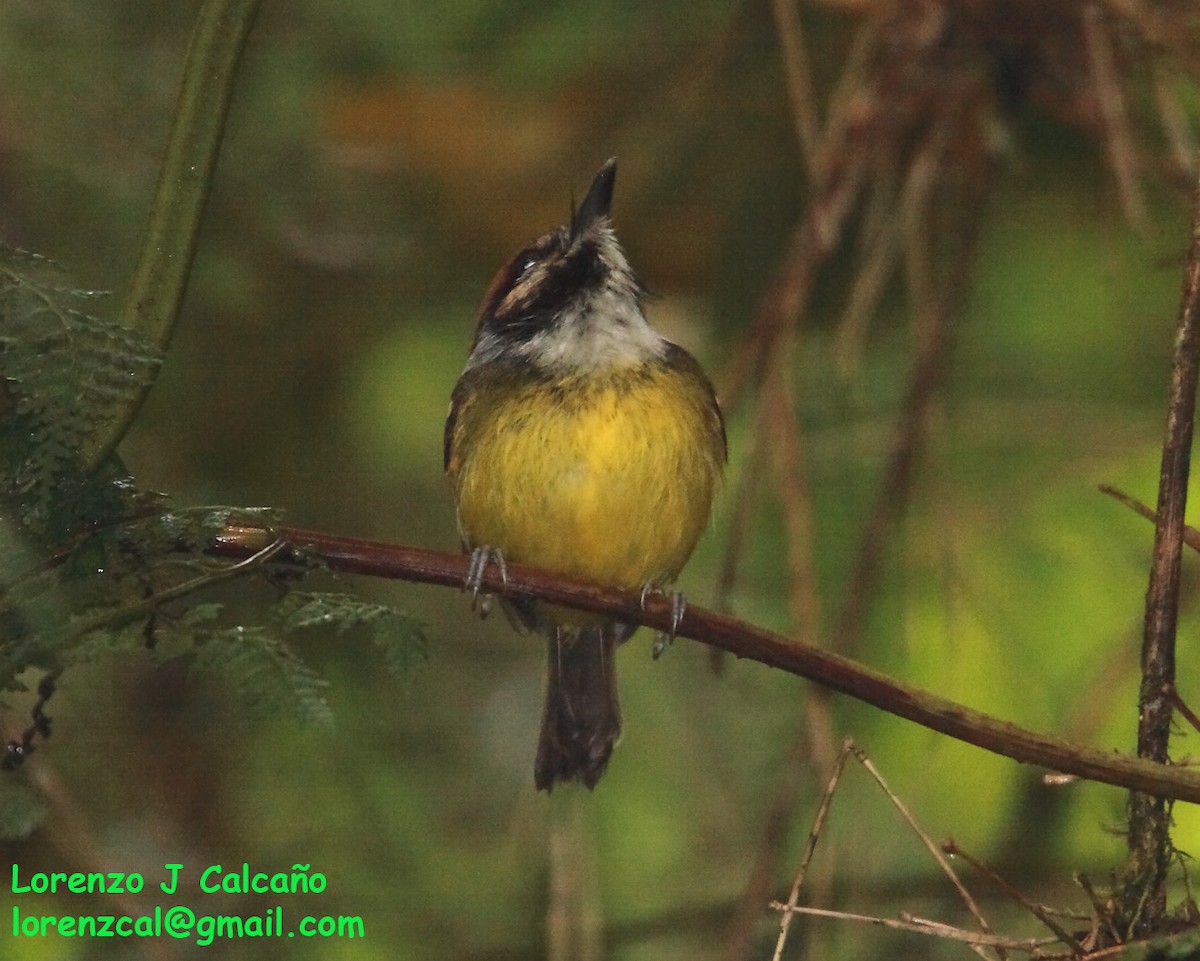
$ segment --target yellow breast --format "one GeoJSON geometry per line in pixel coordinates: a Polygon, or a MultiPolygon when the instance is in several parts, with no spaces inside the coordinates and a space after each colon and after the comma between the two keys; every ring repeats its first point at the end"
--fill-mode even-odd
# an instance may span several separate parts
{"type": "Polygon", "coordinates": [[[448,441],[448,470],[455,490],[460,531],[467,547],[487,546],[501,549],[509,561],[534,565],[583,579],[630,588],[667,584],[678,575],[705,527],[724,460],[724,437],[709,385],[694,363],[682,368],[659,364],[600,377],[589,375],[548,383],[483,378],[459,397],[448,441]]]}

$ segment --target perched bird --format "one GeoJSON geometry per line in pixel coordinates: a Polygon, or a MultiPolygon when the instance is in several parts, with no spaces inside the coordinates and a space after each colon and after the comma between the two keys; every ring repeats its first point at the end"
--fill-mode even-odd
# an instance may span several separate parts
{"type": "MultiPolygon", "coordinates": [[[[675,581],[706,525],[727,456],[724,423],[710,382],[692,356],[654,331],[643,314],[645,291],[631,269],[609,219],[617,163],[610,159],[600,170],[570,223],[546,234],[520,251],[493,279],[484,297],[469,358],[453,393],[444,438],[445,468],[452,486],[463,549],[472,552],[474,588],[486,563],[510,561],[626,589],[659,590],[675,581]]],[[[535,766],[535,787],[550,791],[557,782],[581,781],[591,789],[601,778],[620,732],[614,652],[637,626],[530,600],[509,600],[503,604],[517,627],[544,633],[549,645],[546,699],[535,766]]]]}

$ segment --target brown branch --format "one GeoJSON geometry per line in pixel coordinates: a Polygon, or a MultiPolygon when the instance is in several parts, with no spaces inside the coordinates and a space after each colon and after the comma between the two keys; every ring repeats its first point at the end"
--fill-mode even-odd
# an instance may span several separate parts
{"type": "MultiPolygon", "coordinates": [[[[1074,744],[1053,736],[1024,729],[929,692],[899,682],[878,671],[822,649],[803,644],[727,616],[689,605],[675,633],[736,655],[808,679],[936,731],[1015,760],[1154,795],[1200,803],[1200,772],[1074,744]]],[[[315,554],[333,570],[461,588],[469,568],[466,556],[422,548],[361,540],[294,529],[231,525],[212,547],[215,553],[231,557],[247,557],[280,540],[283,545],[274,562],[290,559],[303,563],[315,554]]],[[[582,583],[522,565],[508,564],[506,580],[494,564],[484,570],[482,590],[508,596],[535,596],[546,601],[666,631],[672,628],[672,604],[669,598],[650,594],[642,605],[639,592],[582,583]]]]}
{"type": "Polygon", "coordinates": [[[794,0],[773,0],[772,7],[776,33],[781,49],[781,59],[784,67],[793,122],[806,169],[810,176],[815,176],[819,143],[819,120],[815,106],[817,101],[812,80],[812,72],[798,9],[794,0]]]}
{"type": "Polygon", "coordinates": [[[1139,178],[1137,148],[1112,47],[1112,38],[1097,4],[1087,4],[1082,11],[1082,31],[1098,116],[1110,166],[1117,183],[1119,197],[1125,217],[1132,227],[1144,236],[1148,233],[1148,216],[1139,178]]]}
{"type": "Polygon", "coordinates": [[[870,515],[863,527],[854,570],[843,595],[843,601],[832,643],[841,650],[853,649],[877,583],[883,554],[880,548],[905,504],[931,412],[946,371],[946,361],[952,345],[953,323],[967,292],[975,254],[978,225],[982,220],[982,200],[972,197],[972,215],[965,218],[961,245],[938,300],[928,306],[928,317],[921,348],[904,403],[895,441],[880,481],[870,515]]]}
{"type": "Polygon", "coordinates": [[[805,215],[795,228],[782,260],[759,305],[749,333],[729,362],[719,390],[723,408],[729,413],[737,408],[751,384],[761,381],[764,368],[783,331],[797,325],[807,309],[818,267],[833,253],[845,222],[861,193],[866,164],[862,154],[855,152],[846,162],[845,166],[810,204],[805,215]]]}
{"type": "Polygon", "coordinates": [[[760,302],[750,331],[731,360],[719,391],[726,411],[735,410],[750,384],[760,382],[766,362],[784,330],[795,329],[806,311],[818,268],[831,256],[841,238],[845,224],[864,190],[873,147],[863,133],[873,115],[877,115],[884,100],[877,87],[885,81],[869,77],[869,64],[884,34],[884,16],[867,17],[858,29],[829,102],[827,123],[814,142],[814,154],[805,157],[810,169],[813,194],[788,243],[782,260],[760,302]]]}
{"type": "MultiPolygon", "coordinates": [[[[795,404],[790,381],[793,335],[784,337],[767,371],[760,397],[760,417],[756,437],[767,440],[775,456],[779,496],[787,537],[787,563],[792,617],[799,642],[812,646],[819,646],[821,618],[814,573],[811,498],[805,461],[805,439],[795,416],[795,404]]],[[[833,765],[835,756],[829,692],[816,687],[804,701],[796,735],[784,756],[770,804],[763,819],[764,830],[727,939],[725,961],[740,961],[752,957],[763,903],[768,901],[794,814],[809,769],[825,770],[833,765]]]]}
{"type": "Polygon", "coordinates": [[[599,961],[603,954],[603,926],[589,834],[579,796],[570,795],[565,804],[555,806],[550,820],[549,859],[550,886],[546,920],[547,961],[599,961]]]}
{"type": "MultiPolygon", "coordinates": [[[[795,415],[796,406],[789,375],[793,367],[793,337],[784,337],[768,370],[762,390],[767,432],[775,457],[775,467],[778,474],[778,493],[786,536],[788,589],[790,611],[798,640],[815,647],[820,642],[821,612],[815,573],[812,497],[808,479],[805,438],[795,415]]],[[[832,762],[833,752],[831,747],[822,765],[832,762]]]]}
{"type": "MultiPolygon", "coordinates": [[[[853,132],[866,113],[854,96],[869,87],[867,66],[880,36],[878,18],[868,18],[859,29],[833,96],[825,129],[820,131],[798,11],[791,0],[772,0],[795,125],[805,166],[816,198],[792,238],[787,255],[760,304],[751,336],[733,362],[722,393],[728,409],[733,409],[753,378],[759,382],[752,474],[744,474],[721,583],[727,597],[743,532],[750,524],[759,464],[768,445],[773,448],[779,495],[787,529],[789,592],[799,640],[817,645],[820,619],[812,565],[810,496],[804,462],[804,441],[796,423],[790,380],[790,360],[819,266],[832,254],[847,219],[863,189],[870,153],[864,139],[853,132]]],[[[807,766],[814,761],[824,767],[832,761],[832,741],[827,692],[819,688],[804,700],[798,735],[785,754],[781,776],[764,819],[765,829],[726,940],[725,961],[744,961],[752,953],[761,907],[772,886],[807,766]]],[[[715,664],[722,653],[713,647],[715,664]]]]}
{"type": "Polygon", "coordinates": [[[868,76],[868,64],[881,36],[881,17],[868,17],[858,29],[830,102],[827,123],[813,143],[814,153],[806,156],[814,192],[786,247],[783,259],[762,297],[750,331],[728,365],[719,393],[727,412],[736,409],[750,384],[760,382],[769,357],[783,331],[796,328],[806,311],[818,267],[834,253],[846,222],[865,186],[871,151],[862,132],[874,107],[881,100],[868,76]]]}
{"type": "Polygon", "coordinates": [[[718,567],[714,592],[717,609],[726,612],[732,609],[732,596],[745,553],[745,549],[761,494],[761,482],[764,476],[764,462],[768,449],[769,432],[765,428],[769,411],[765,399],[760,394],[754,429],[750,431],[747,439],[748,447],[732,497],[732,506],[727,512],[730,518],[728,538],[718,567]]]}
{"type": "Polygon", "coordinates": [[[892,277],[900,254],[900,225],[894,216],[894,206],[889,204],[880,229],[871,235],[860,266],[855,275],[846,304],[838,322],[832,350],[834,361],[840,373],[847,378],[857,372],[866,343],[869,323],[875,317],[877,308],[892,277]]]}
{"type": "Polygon", "coordinates": [[[1150,64],[1152,85],[1157,111],[1169,149],[1172,164],[1185,181],[1191,181],[1196,167],[1196,144],[1187,112],[1173,93],[1167,67],[1159,60],[1150,64]]]}
{"type": "MultiPolygon", "coordinates": [[[[1145,608],[1137,749],[1138,756],[1163,764],[1168,763],[1173,704],[1167,694],[1175,685],[1175,649],[1184,525],[1198,375],[1200,371],[1200,188],[1198,184],[1192,223],[1192,234],[1174,345],[1165,439],[1163,443],[1153,557],[1145,608]]],[[[1166,876],[1174,854],[1170,834],[1170,805],[1165,799],[1136,792],[1130,796],[1129,849],[1122,887],[1116,896],[1118,924],[1128,938],[1157,931],[1166,916],[1166,876]]]]}

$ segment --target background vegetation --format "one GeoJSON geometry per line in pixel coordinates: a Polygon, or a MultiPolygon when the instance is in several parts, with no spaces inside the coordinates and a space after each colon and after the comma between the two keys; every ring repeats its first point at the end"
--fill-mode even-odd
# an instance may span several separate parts
{"type": "MultiPolygon", "coordinates": [[[[656,294],[651,320],[698,355],[724,391],[733,453],[726,496],[682,583],[695,603],[722,602],[745,620],[852,649],[865,662],[1009,720],[1125,752],[1134,746],[1141,613],[1153,528],[1095,490],[1106,481],[1153,502],[1187,214],[1189,128],[1196,116],[1189,25],[1171,4],[1125,5],[921,4],[907,17],[871,3],[801,3],[802,48],[789,47],[787,4],[414,2],[264,2],[250,39],[178,332],[147,404],[120,451],[139,484],[185,504],[271,505],[300,527],[455,549],[454,521],[441,474],[441,424],[487,278],[526,239],[563,220],[603,159],[620,157],[615,222],[636,267],[656,294]],[[820,150],[803,150],[804,104],[847,125],[820,150]],[[923,357],[936,371],[918,418],[907,405],[923,357]],[[796,48],[808,50],[816,86],[798,101],[796,48]],[[893,475],[898,440],[916,420],[909,473],[893,475]],[[856,176],[867,186],[841,217],[830,197],[856,176]],[[785,335],[764,335],[779,300],[790,305],[785,335]],[[921,188],[922,156],[937,174],[921,188]]],[[[951,837],[1037,900],[1087,911],[1076,870],[1104,885],[1123,857],[1124,792],[1094,784],[1050,787],[1033,771],[845,700],[825,700],[792,678],[681,642],[654,664],[641,634],[620,655],[626,734],[598,791],[534,796],[531,769],[540,698],[541,642],[474,618],[454,591],[345,578],[336,588],[416,613],[427,625],[429,660],[398,680],[365,635],[315,631],[295,641],[303,660],[327,680],[335,733],[254,707],[256,696],[134,647],[96,655],[59,678],[52,737],[28,763],[49,813],[33,835],[4,849],[25,870],[160,870],[163,863],[314,867],[330,879],[315,913],[362,915],[367,940],[286,944],[289,958],[507,958],[545,955],[564,915],[614,958],[769,957],[777,921],[764,902],[785,897],[834,750],[851,733],[934,837],[951,837]]],[[[6,0],[0,17],[0,241],[54,257],[81,287],[127,290],[198,5],[91,0],[6,0]]],[[[841,785],[816,869],[817,902],[851,911],[965,919],[937,868],[860,769],[841,785]]],[[[798,919],[787,956],[960,955],[965,949],[826,920],[798,919]]],[[[12,941],[12,958],[194,957],[186,943],[12,941]]],[[[1195,571],[1187,566],[1179,682],[1186,698],[1194,681],[1195,571]]],[[[1028,933],[1037,925],[983,885],[997,927],[1028,933]]],[[[1200,819],[1177,805],[1175,843],[1184,851],[1200,848],[1200,819]]],[[[259,895],[197,900],[203,909],[250,913],[268,906],[259,895]]],[[[279,957],[276,943],[222,944],[220,958],[279,957]]],[[[6,696],[8,731],[26,726],[34,692],[6,696]]],[[[240,592],[221,598],[248,611],[265,598],[240,592]]],[[[111,901],[76,899],[71,910],[115,910],[111,901]]],[[[315,899],[283,898],[289,911],[312,911],[315,899]]],[[[21,910],[64,911],[59,897],[21,910]]]]}

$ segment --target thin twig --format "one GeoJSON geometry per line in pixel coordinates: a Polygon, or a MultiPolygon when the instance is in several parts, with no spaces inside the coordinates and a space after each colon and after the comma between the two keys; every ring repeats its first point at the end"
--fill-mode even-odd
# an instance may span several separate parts
{"type": "Polygon", "coordinates": [[[568,794],[553,799],[550,825],[549,856],[550,889],[546,917],[548,961],[598,961],[603,955],[603,926],[595,884],[595,872],[581,800],[578,794],[568,794]]]}
{"type": "Polygon", "coordinates": [[[1170,700],[1173,706],[1195,730],[1200,731],[1200,718],[1183,699],[1179,693],[1175,685],[1171,684],[1165,692],[1165,696],[1170,700]]]}
{"type": "Polygon", "coordinates": [[[139,601],[114,610],[106,611],[72,625],[71,629],[57,641],[64,646],[72,644],[97,630],[114,629],[149,615],[163,605],[197,591],[240,576],[250,569],[261,565],[283,551],[287,545],[283,540],[273,539],[239,562],[156,592],[139,601]]]}
{"type": "MultiPolygon", "coordinates": [[[[828,127],[823,136],[818,133],[812,84],[798,14],[792,0],[774,0],[774,13],[801,152],[817,197],[793,238],[789,254],[760,305],[753,335],[731,369],[722,396],[732,408],[755,372],[761,377],[754,459],[757,466],[769,436],[774,450],[779,494],[786,525],[792,613],[800,642],[818,645],[820,618],[813,568],[811,502],[790,383],[791,355],[818,265],[830,255],[863,184],[868,158],[864,144],[850,145],[850,132],[864,113],[849,92],[866,86],[868,59],[878,36],[878,23],[869,19],[859,30],[831,104],[828,127]]],[[[771,885],[782,847],[776,840],[786,832],[799,797],[799,777],[809,761],[824,765],[832,758],[828,699],[823,691],[814,691],[804,702],[804,719],[785,759],[756,858],[729,931],[726,959],[740,961],[748,956],[761,903],[771,885]]],[[[722,584],[732,583],[735,540],[750,522],[751,484],[744,478],[722,584]]]]}
{"type": "Polygon", "coordinates": [[[955,888],[964,904],[976,920],[983,932],[991,934],[992,930],[973,897],[952,868],[941,848],[920,826],[905,804],[893,791],[862,749],[854,747],[853,754],[885,793],[898,812],[918,837],[955,888]]]}
{"type": "Polygon", "coordinates": [[[871,57],[878,45],[882,27],[882,17],[867,17],[858,29],[829,104],[828,119],[822,135],[818,138],[812,173],[813,195],[787,246],[782,261],[759,304],[751,330],[728,365],[719,393],[728,410],[736,409],[748,384],[761,379],[761,372],[782,331],[797,327],[806,310],[817,268],[832,254],[840,239],[845,221],[855,206],[866,182],[870,155],[865,139],[854,134],[863,127],[879,97],[868,76],[871,57]]]}
{"type": "Polygon", "coordinates": [[[1120,938],[1112,920],[1113,903],[1102,898],[1086,875],[1080,873],[1075,876],[1075,880],[1088,897],[1092,905],[1094,930],[1084,944],[1093,947],[1098,939],[1101,929],[1104,929],[1107,943],[1118,942],[1120,938]]]}
{"type": "MultiPolygon", "coordinates": [[[[1157,523],[1158,515],[1154,510],[1125,492],[1106,484],[1101,484],[1098,488],[1101,492],[1111,496],[1153,523],[1157,523]]],[[[1181,536],[1184,543],[1195,551],[1200,552],[1200,530],[1184,523],[1181,536]]]]}
{"type": "MultiPolygon", "coordinates": [[[[772,961],[780,961],[787,938],[792,916],[796,912],[800,891],[802,887],[839,782],[844,770],[846,762],[853,749],[853,741],[846,739],[836,759],[809,833],[804,852],[790,892],[787,904],[778,906],[784,911],[780,925],[780,931],[772,961]]],[[[772,907],[776,906],[778,902],[773,902],[772,907]]]]}
{"type": "Polygon", "coordinates": [[[864,127],[879,104],[879,85],[887,81],[882,78],[872,79],[872,66],[876,55],[886,36],[887,12],[882,5],[876,5],[876,9],[867,11],[852,41],[844,61],[843,69],[828,100],[827,121],[819,145],[814,184],[823,185],[853,139],[853,130],[864,127]]]}
{"type": "Polygon", "coordinates": [[[967,930],[911,916],[904,916],[893,919],[832,910],[801,906],[794,907],[778,902],[773,902],[769,905],[772,909],[792,914],[798,914],[861,922],[877,926],[959,941],[969,944],[987,947],[1005,948],[1033,953],[1040,947],[1056,943],[1054,938],[1032,939],[1013,938],[967,930]]]}
{"type": "Polygon", "coordinates": [[[952,840],[943,845],[943,849],[947,855],[960,858],[989,880],[1009,897],[1040,921],[1076,956],[1082,956],[1084,952],[1077,939],[1060,924],[1046,908],[1031,901],[1018,889],[999,874],[959,847],[952,840]]]}
{"type": "Polygon", "coordinates": [[[832,351],[837,369],[842,376],[848,378],[856,372],[866,343],[869,323],[895,270],[900,251],[898,224],[890,218],[874,236],[855,275],[846,304],[837,325],[832,351]]]}

